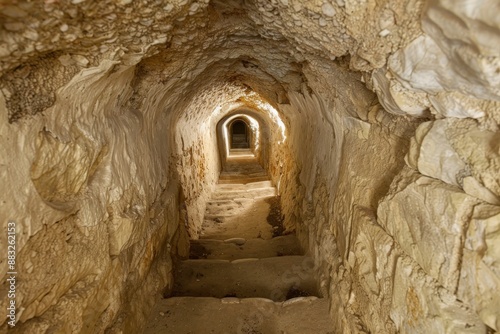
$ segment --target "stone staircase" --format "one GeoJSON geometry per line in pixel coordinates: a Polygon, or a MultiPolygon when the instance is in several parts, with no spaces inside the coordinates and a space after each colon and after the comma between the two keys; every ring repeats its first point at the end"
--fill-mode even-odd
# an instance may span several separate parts
{"type": "Polygon", "coordinates": [[[220,175],[219,184],[243,184],[241,185],[262,181],[268,181],[271,188],[268,176],[264,169],[256,162],[256,159],[247,153],[250,150],[240,149],[233,149],[232,152],[233,156],[227,160],[225,168],[220,175]]]}
{"type": "Polygon", "coordinates": [[[206,208],[205,218],[200,239],[191,241],[190,258],[176,265],[174,276],[174,285],[171,297],[158,300],[144,333],[202,334],[206,333],[229,334],[259,334],[285,333],[290,334],[328,334],[333,327],[328,312],[328,301],[318,297],[317,284],[313,272],[313,260],[303,255],[295,235],[277,235],[280,230],[280,217],[276,217],[276,192],[265,172],[255,159],[237,157],[230,160],[206,208]]]}

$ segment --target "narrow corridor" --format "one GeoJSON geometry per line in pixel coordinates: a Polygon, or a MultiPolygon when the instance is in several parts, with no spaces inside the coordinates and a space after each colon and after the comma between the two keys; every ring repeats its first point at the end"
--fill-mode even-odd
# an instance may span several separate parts
{"type": "Polygon", "coordinates": [[[313,334],[330,333],[332,326],[328,313],[328,301],[318,297],[317,282],[314,276],[314,262],[310,257],[304,256],[296,237],[292,234],[281,235],[281,213],[275,187],[271,183],[264,169],[260,166],[250,150],[231,150],[225,169],[221,173],[219,182],[207,205],[200,239],[191,241],[190,258],[178,264],[175,269],[173,295],[165,299],[159,299],[148,322],[146,334],[161,333],[184,334],[191,333],[262,333],[313,334]]]}
{"type": "Polygon", "coordinates": [[[146,333],[239,334],[327,333],[344,334],[500,334],[500,0],[264,0],[0,0],[0,187],[0,334],[135,334],[146,333]]]}

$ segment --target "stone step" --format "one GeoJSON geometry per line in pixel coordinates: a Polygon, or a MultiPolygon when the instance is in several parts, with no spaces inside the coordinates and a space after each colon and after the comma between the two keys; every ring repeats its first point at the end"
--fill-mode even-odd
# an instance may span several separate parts
{"type": "Polygon", "coordinates": [[[173,296],[190,296],[213,297],[219,298],[228,297],[248,298],[253,297],[269,298],[275,301],[283,301],[291,297],[317,295],[317,285],[314,277],[313,262],[311,258],[303,256],[283,256],[260,259],[240,259],[231,261],[225,260],[187,260],[179,263],[174,272],[174,281],[173,296]]]}
{"type": "MultiPolygon", "coordinates": [[[[265,193],[253,191],[254,192],[231,192],[225,195],[218,194],[217,197],[228,197],[232,199],[225,199],[214,200],[221,204],[220,206],[212,205],[206,207],[202,228],[199,234],[199,239],[212,239],[223,240],[237,236],[248,239],[260,238],[261,239],[271,239],[273,236],[273,227],[269,222],[270,206],[270,202],[275,200],[275,196],[265,196],[254,198],[252,197],[256,195],[266,195],[265,193]],[[241,198],[243,196],[251,197],[249,198],[241,198]],[[237,203],[237,206],[229,203],[237,203]],[[235,196],[239,196],[240,198],[233,198],[235,196]]],[[[271,188],[271,194],[275,191],[271,188]]]]}
{"type": "Polygon", "coordinates": [[[224,213],[223,213],[219,211],[213,210],[205,213],[204,220],[204,222],[208,222],[212,221],[219,222],[225,222],[224,218],[232,217],[235,216],[235,212],[238,212],[235,210],[228,210],[224,213]]]}
{"type": "Polygon", "coordinates": [[[269,179],[265,181],[251,182],[250,183],[242,184],[217,184],[215,188],[215,191],[222,190],[246,190],[262,188],[266,188],[273,187],[272,183],[269,179]]]}
{"type": "Polygon", "coordinates": [[[257,217],[251,221],[247,218],[242,223],[243,227],[239,227],[238,216],[234,217],[217,217],[213,219],[204,219],[199,236],[199,240],[225,240],[229,238],[232,238],[236,235],[243,238],[250,239],[256,239],[269,240],[273,238],[274,228],[269,224],[265,218],[257,217]]]}
{"type": "Polygon", "coordinates": [[[267,176],[267,174],[264,170],[252,169],[248,169],[250,170],[242,171],[232,171],[222,172],[220,175],[221,178],[240,177],[250,177],[263,176],[267,176]]]}
{"type": "Polygon", "coordinates": [[[269,180],[269,176],[255,176],[253,177],[243,177],[219,178],[218,184],[244,184],[269,180]]]}
{"type": "MultiPolygon", "coordinates": [[[[241,198],[237,199],[215,199],[217,200],[212,199],[208,201],[207,202],[206,207],[209,208],[219,208],[223,207],[232,208],[240,207],[247,204],[249,204],[254,201],[253,200],[252,198],[241,198]]],[[[249,191],[233,191],[235,192],[231,192],[231,194],[236,194],[240,193],[244,194],[248,192],[249,191]]],[[[227,191],[224,191],[220,192],[216,192],[222,194],[228,193],[227,192],[227,191]]]]}
{"type": "Polygon", "coordinates": [[[197,334],[212,333],[216,334],[251,333],[269,334],[274,333],[299,334],[333,334],[333,324],[330,318],[328,300],[311,297],[299,297],[283,302],[274,302],[270,300],[261,298],[251,298],[245,299],[229,298],[219,299],[207,297],[176,297],[159,300],[156,304],[147,323],[144,334],[197,334]]]}
{"type": "MultiPolygon", "coordinates": [[[[244,213],[249,211],[256,203],[259,199],[249,198],[236,198],[236,199],[227,200],[229,199],[212,201],[207,202],[204,219],[207,220],[215,220],[216,218],[229,217],[244,213]]],[[[260,199],[261,201],[265,199],[260,199]]]]}
{"type": "Polygon", "coordinates": [[[255,194],[255,198],[261,196],[261,193],[275,193],[276,190],[275,187],[260,187],[262,188],[240,189],[228,189],[230,188],[223,189],[217,189],[211,194],[216,196],[215,197],[211,196],[210,201],[215,201],[220,200],[219,195],[226,195],[224,194],[237,195],[238,193],[245,194],[251,194],[249,195],[255,194]]]}
{"type": "MultiPolygon", "coordinates": [[[[242,208],[249,206],[249,204],[244,204],[240,201],[230,201],[230,203],[207,203],[205,214],[205,219],[212,219],[216,216],[220,214],[222,216],[226,216],[231,215],[237,212],[241,212],[242,208]]],[[[254,201],[251,199],[247,199],[247,201],[254,201]]]]}
{"type": "Polygon", "coordinates": [[[276,189],[273,187],[268,187],[264,188],[259,188],[247,190],[225,190],[223,191],[219,190],[213,193],[210,201],[219,200],[230,200],[244,198],[254,198],[269,197],[276,196],[276,189]]]}
{"type": "Polygon", "coordinates": [[[269,240],[257,239],[232,238],[225,240],[201,239],[191,241],[190,250],[190,259],[212,259],[233,260],[247,258],[264,258],[285,256],[294,255],[302,255],[303,253],[299,245],[298,239],[293,235],[286,235],[277,237],[269,240]]]}

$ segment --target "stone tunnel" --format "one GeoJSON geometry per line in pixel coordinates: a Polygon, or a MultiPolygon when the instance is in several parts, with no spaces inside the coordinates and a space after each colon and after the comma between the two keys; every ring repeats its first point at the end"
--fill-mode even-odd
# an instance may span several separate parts
{"type": "Polygon", "coordinates": [[[89,0],[5,0],[0,2],[0,278],[0,333],[426,333],[500,333],[500,3],[496,0],[89,0]],[[237,260],[228,257],[193,259],[192,250],[223,224],[219,215],[207,223],[207,214],[215,204],[244,212],[230,223],[253,237],[221,234],[217,246],[253,249],[237,260]],[[219,291],[193,288],[214,272],[200,271],[189,285],[179,286],[182,278],[202,261],[235,273],[239,267],[247,273],[234,281],[222,271],[210,284],[220,284],[219,291]],[[264,283],[287,282],[279,268],[308,280],[297,294],[269,293],[264,283]],[[263,258],[264,247],[294,237],[294,251],[263,258]],[[228,322],[212,324],[222,308],[228,322]],[[223,290],[230,284],[238,284],[244,293],[223,290]],[[274,211],[276,227],[264,220],[274,211]],[[256,289],[247,289],[266,278],[256,289]]]}

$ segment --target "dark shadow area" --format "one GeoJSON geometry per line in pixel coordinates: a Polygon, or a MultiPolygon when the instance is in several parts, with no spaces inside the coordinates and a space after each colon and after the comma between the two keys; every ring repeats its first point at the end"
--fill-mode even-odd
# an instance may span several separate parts
{"type": "Polygon", "coordinates": [[[230,127],[231,137],[231,149],[245,149],[250,148],[249,138],[248,131],[249,130],[247,124],[241,120],[237,120],[232,123],[230,127]]]}

